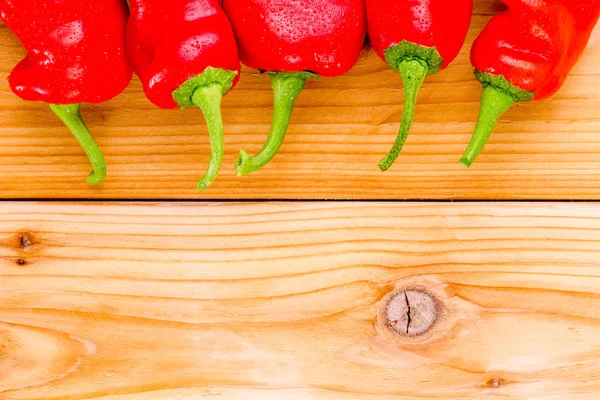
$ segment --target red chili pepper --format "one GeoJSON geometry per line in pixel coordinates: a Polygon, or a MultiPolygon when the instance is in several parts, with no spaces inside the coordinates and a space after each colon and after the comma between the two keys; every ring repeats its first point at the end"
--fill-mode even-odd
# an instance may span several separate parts
{"type": "Polygon", "coordinates": [[[9,83],[13,92],[24,100],[46,102],[71,131],[85,151],[94,169],[87,179],[90,185],[98,184],[106,177],[106,164],[103,156],[82,118],[79,111],[81,102],[102,103],[120,94],[131,81],[132,72],[127,61],[125,49],[125,28],[127,11],[122,0],[96,0],[92,1],[72,0],[2,0],[0,4],[0,16],[4,22],[17,36],[28,52],[28,56],[15,67],[9,77],[9,83]]]}
{"type": "Polygon", "coordinates": [[[217,0],[130,0],[131,16],[128,31],[128,50],[135,71],[141,79],[147,98],[156,105],[164,109],[199,107],[205,116],[211,141],[212,154],[208,170],[198,184],[199,190],[205,190],[213,183],[221,166],[224,152],[224,138],[221,105],[222,98],[237,82],[239,78],[240,66],[235,39],[231,26],[217,0]]]}
{"type": "Polygon", "coordinates": [[[600,0],[502,0],[509,8],[495,16],[489,23],[473,45],[471,56],[476,76],[483,85],[483,89],[480,113],[474,135],[461,161],[465,166],[470,166],[485,145],[499,119],[515,102],[545,99],[557,92],[584,51],[594,27],[600,16],[600,0]]]}
{"type": "Polygon", "coordinates": [[[406,140],[413,121],[418,93],[427,75],[434,74],[445,68],[455,59],[463,45],[469,28],[472,12],[472,0],[366,0],[369,29],[369,36],[378,55],[394,70],[401,74],[405,89],[404,93],[405,97],[401,126],[398,136],[390,152],[378,165],[382,171],[388,170],[396,160],[406,140]]]}
{"type": "Polygon", "coordinates": [[[238,175],[249,174],[263,167],[274,157],[281,146],[289,124],[294,103],[304,87],[306,80],[317,76],[334,77],[344,74],[355,65],[360,55],[366,35],[366,19],[363,0],[223,0],[222,4],[232,23],[238,42],[242,62],[250,67],[270,72],[271,83],[274,93],[274,112],[270,134],[262,150],[253,158],[243,149],[236,163],[236,171],[238,175]]]}

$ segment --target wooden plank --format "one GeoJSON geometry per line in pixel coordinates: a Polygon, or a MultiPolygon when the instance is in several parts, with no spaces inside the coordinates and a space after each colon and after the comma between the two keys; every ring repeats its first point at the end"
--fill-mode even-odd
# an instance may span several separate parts
{"type": "MultiPolygon", "coordinates": [[[[224,100],[227,152],[222,173],[214,187],[207,193],[196,192],[195,185],[206,166],[209,149],[207,134],[201,113],[157,110],[145,99],[138,81],[134,81],[125,94],[101,106],[85,106],[83,112],[109,163],[109,177],[101,187],[88,188],[84,180],[91,168],[78,144],[43,104],[24,103],[12,94],[5,83],[0,85],[0,198],[186,198],[209,199],[265,198],[294,199],[592,199],[600,197],[600,81],[600,29],[596,30],[589,49],[561,92],[551,100],[540,103],[517,105],[503,120],[477,164],[469,171],[457,162],[469,141],[478,110],[480,86],[473,77],[468,55],[471,43],[498,6],[494,0],[476,0],[474,21],[465,47],[459,58],[448,70],[428,79],[420,96],[415,125],[402,156],[393,170],[382,175],[376,164],[390,148],[398,128],[402,106],[402,90],[399,75],[389,70],[374,54],[366,54],[347,77],[309,82],[297,105],[287,139],[278,157],[264,170],[250,177],[236,178],[232,166],[241,147],[257,152],[266,136],[271,116],[272,96],[268,79],[251,70],[245,69],[239,87],[224,100]]],[[[15,37],[3,25],[0,30],[0,81],[4,82],[10,70],[24,55],[15,37]]]]}
{"type": "Polygon", "coordinates": [[[30,203],[2,203],[0,219],[0,399],[99,399],[110,400],[218,398],[237,399],[332,399],[336,400],[479,399],[594,399],[600,397],[600,204],[510,204],[492,203],[420,204],[409,203],[77,204],[30,203]],[[411,306],[411,322],[407,322],[405,299],[411,306]],[[416,299],[425,292],[431,302],[416,299]],[[435,317],[427,330],[427,315],[435,317]]]}

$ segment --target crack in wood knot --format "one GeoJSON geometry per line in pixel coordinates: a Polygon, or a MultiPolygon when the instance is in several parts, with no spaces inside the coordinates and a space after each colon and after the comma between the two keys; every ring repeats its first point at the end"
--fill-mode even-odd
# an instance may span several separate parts
{"type": "Polygon", "coordinates": [[[399,292],[389,300],[386,309],[387,325],[398,334],[410,337],[416,337],[424,334],[430,330],[434,325],[438,318],[438,309],[435,298],[430,294],[421,290],[410,289],[399,292]]]}

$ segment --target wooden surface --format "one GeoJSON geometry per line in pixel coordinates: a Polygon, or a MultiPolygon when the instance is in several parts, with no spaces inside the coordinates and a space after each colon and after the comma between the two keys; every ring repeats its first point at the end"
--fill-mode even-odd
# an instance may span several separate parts
{"type": "Polygon", "coordinates": [[[547,203],[522,204],[476,203],[436,204],[350,203],[134,204],[65,204],[19,202],[0,204],[0,399],[101,399],[105,400],[258,399],[406,400],[411,399],[598,399],[600,395],[600,205],[547,203]],[[396,332],[385,318],[389,299],[408,290],[423,292],[435,300],[435,324],[424,334],[413,338],[396,332]]]}
{"type": "Polygon", "coordinates": [[[214,187],[208,193],[197,193],[195,183],[205,170],[209,151],[206,129],[200,111],[165,111],[154,108],[145,98],[137,79],[123,95],[101,106],[84,106],[83,112],[109,163],[109,177],[101,187],[88,188],[84,180],[91,169],[80,147],[44,104],[23,103],[9,91],[5,77],[24,54],[15,37],[2,25],[0,30],[0,198],[207,198],[400,199],[587,199],[600,197],[600,49],[600,29],[596,29],[588,50],[563,89],[551,101],[517,105],[498,127],[484,153],[470,171],[457,162],[468,143],[477,116],[480,87],[472,74],[468,54],[471,43],[498,6],[494,0],[476,0],[474,18],[467,44],[457,61],[447,70],[427,80],[420,97],[414,128],[400,160],[390,172],[382,175],[376,165],[389,149],[396,135],[402,107],[401,79],[372,54],[366,54],[347,77],[309,82],[297,105],[287,139],[278,157],[264,170],[250,177],[240,179],[234,176],[233,162],[241,147],[257,152],[266,136],[271,116],[272,96],[268,78],[245,68],[239,87],[224,100],[227,152],[222,173],[214,187]]]}

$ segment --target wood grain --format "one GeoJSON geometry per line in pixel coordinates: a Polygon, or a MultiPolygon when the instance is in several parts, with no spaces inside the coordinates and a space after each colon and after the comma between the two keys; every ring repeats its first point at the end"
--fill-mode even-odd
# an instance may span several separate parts
{"type": "MultiPolygon", "coordinates": [[[[374,54],[366,54],[347,77],[309,82],[297,105],[286,141],[278,157],[265,170],[245,178],[234,177],[233,163],[241,147],[257,152],[266,137],[271,116],[272,96],[268,78],[245,68],[239,87],[224,100],[227,154],[219,180],[209,192],[199,194],[194,187],[206,167],[209,153],[208,137],[201,113],[158,110],[146,100],[137,79],[123,95],[101,106],[85,106],[83,112],[109,163],[109,177],[101,187],[86,187],[85,178],[91,168],[78,144],[43,104],[24,103],[11,93],[6,83],[0,84],[0,198],[160,198],[235,199],[240,198],[327,199],[596,199],[600,197],[600,84],[600,30],[596,29],[588,50],[563,89],[551,100],[540,103],[517,105],[498,127],[485,152],[470,171],[457,162],[469,141],[478,110],[480,87],[472,74],[468,55],[472,41],[499,6],[495,0],[476,0],[474,18],[466,46],[456,62],[447,70],[427,80],[419,99],[415,125],[402,156],[391,172],[382,175],[376,165],[389,149],[396,135],[402,108],[402,89],[399,75],[389,70],[374,54]]],[[[0,82],[5,82],[9,71],[25,55],[16,38],[4,25],[0,27],[0,82]]]]}
{"type": "Polygon", "coordinates": [[[2,203],[0,219],[0,399],[38,399],[169,400],[207,398],[256,399],[406,400],[411,399],[598,399],[600,391],[600,204],[501,204],[497,203],[415,204],[372,203],[70,204],[2,203]],[[435,301],[435,323],[421,336],[397,334],[385,317],[390,299],[409,290],[425,293],[435,301]]]}

